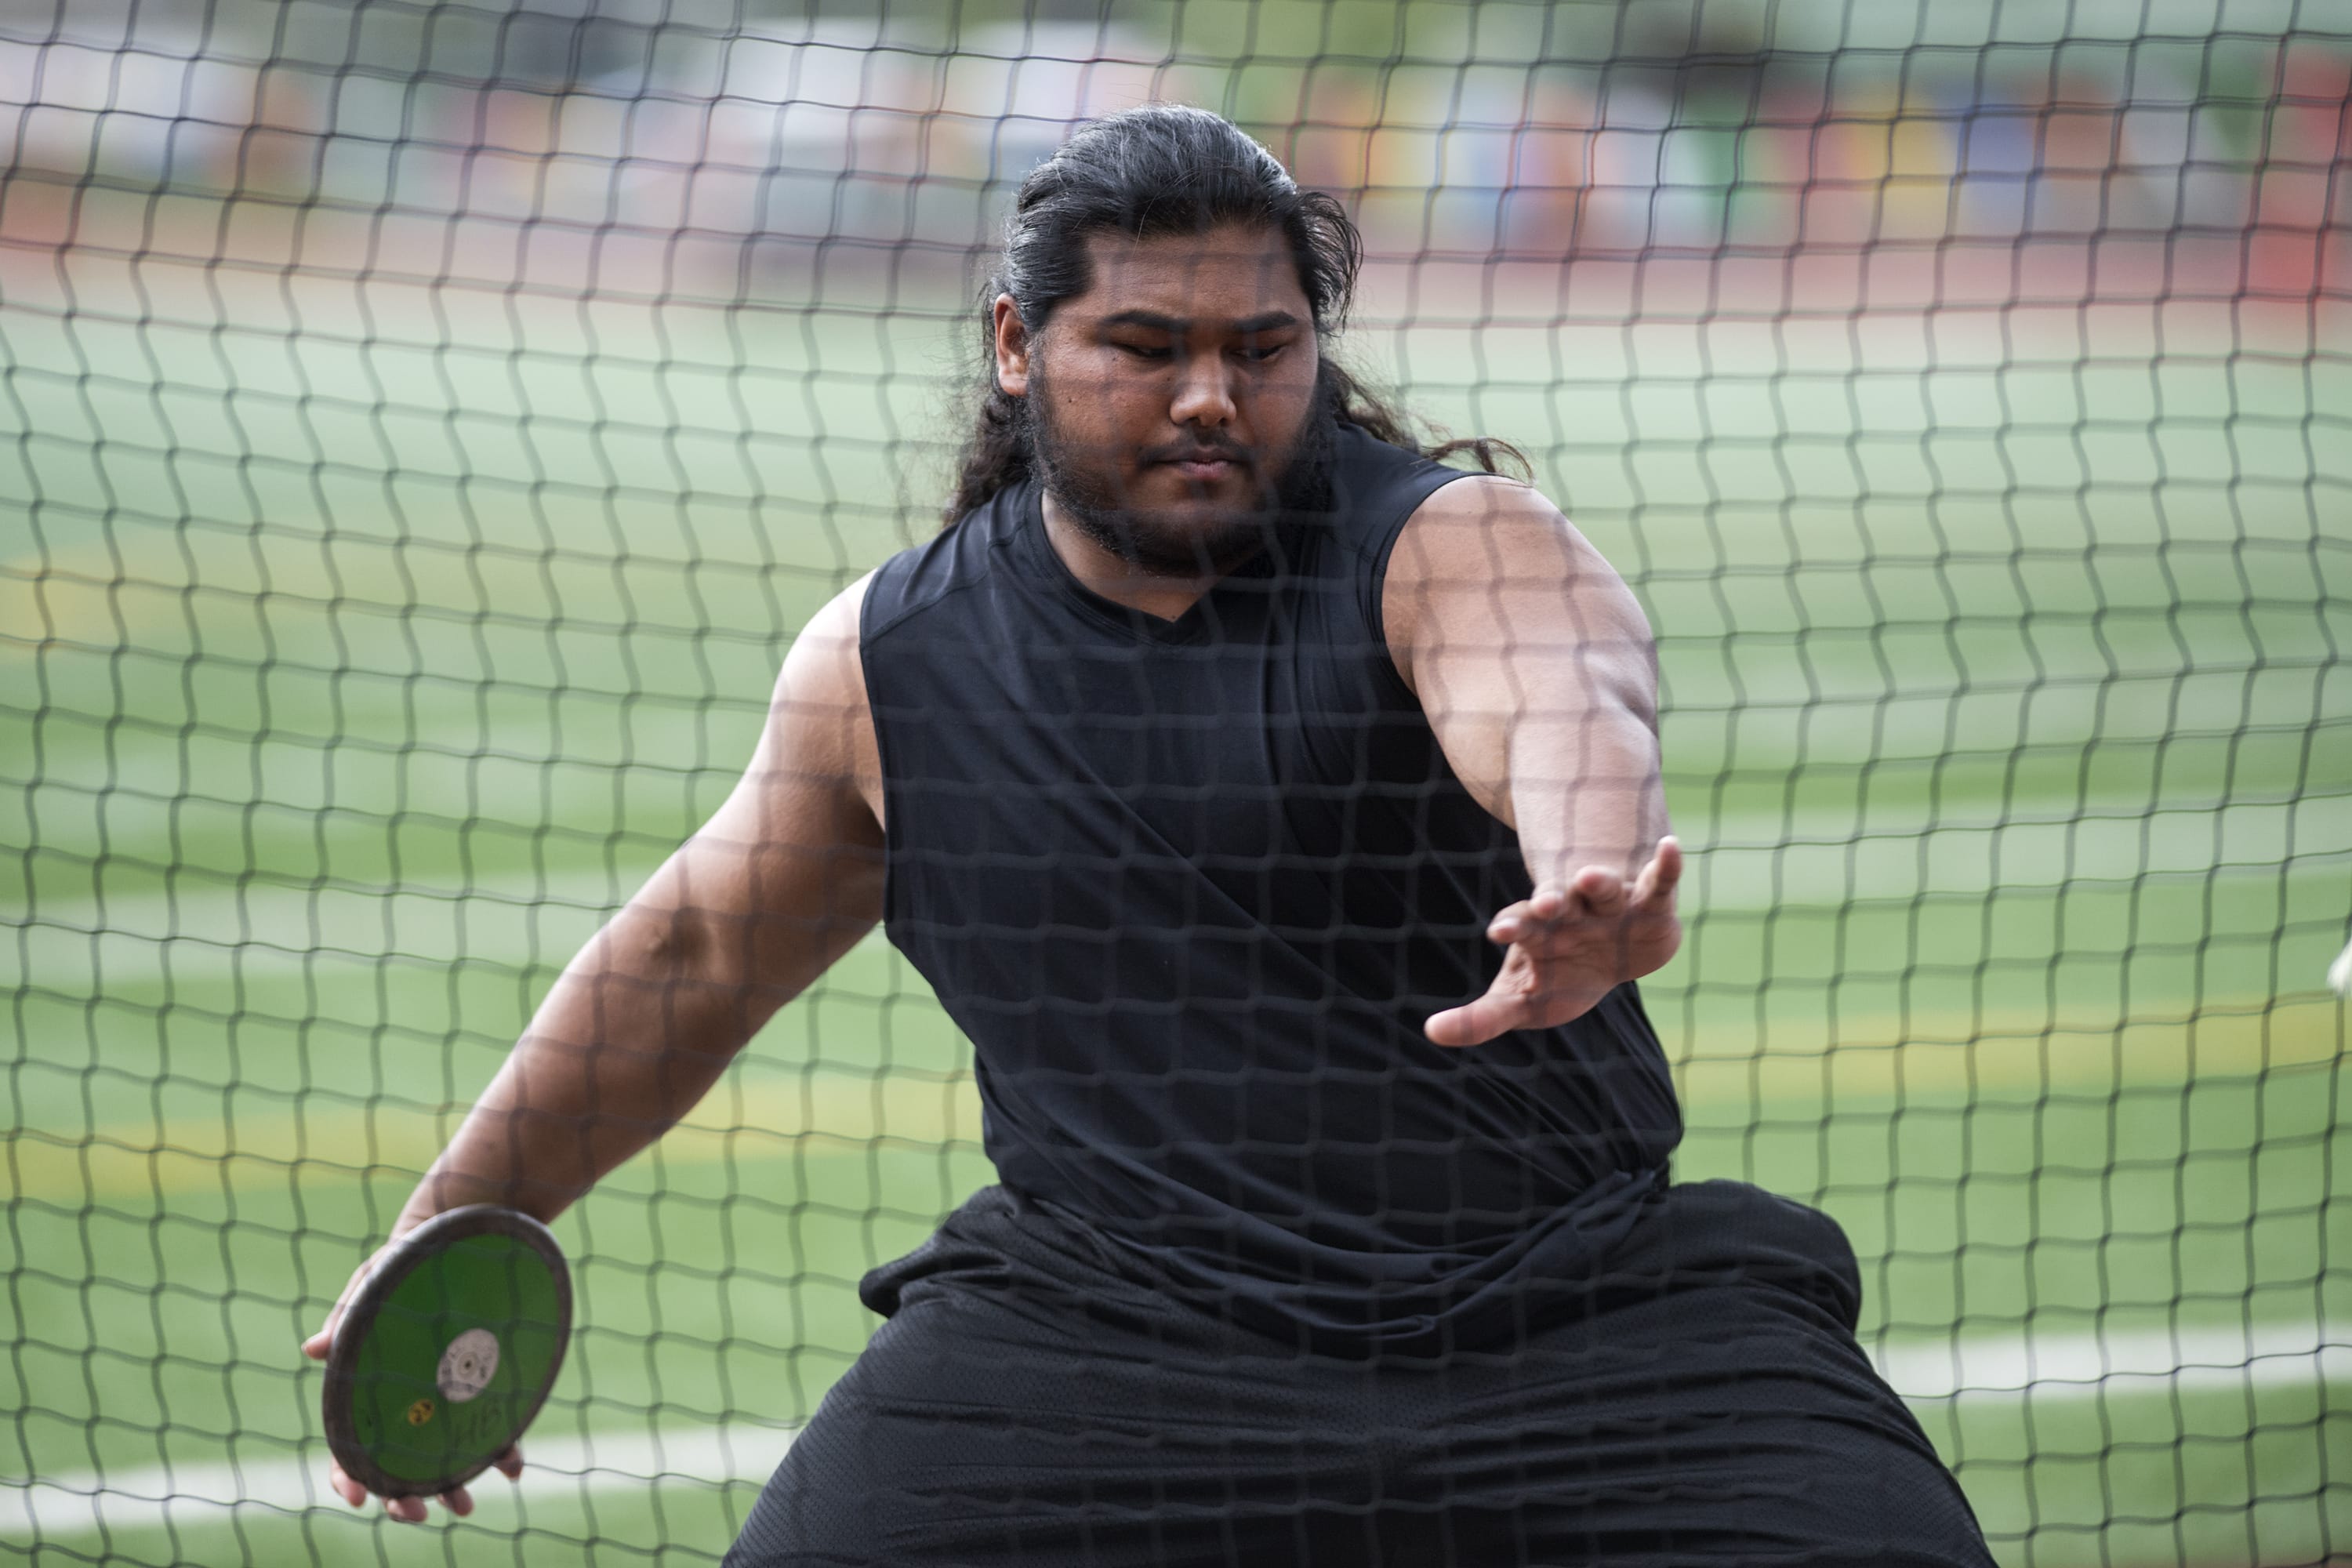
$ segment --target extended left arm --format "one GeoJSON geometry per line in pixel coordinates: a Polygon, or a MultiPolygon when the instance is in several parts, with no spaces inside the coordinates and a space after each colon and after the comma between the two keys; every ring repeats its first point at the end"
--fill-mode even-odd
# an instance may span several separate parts
{"type": "Polygon", "coordinates": [[[1654,649],[1647,622],[1624,583],[1584,538],[1535,490],[1502,479],[1468,478],[1447,484],[1422,505],[1398,539],[1383,588],[1383,626],[1393,661],[1422,703],[1450,764],[1478,803],[1517,831],[1535,889],[1530,898],[1497,912],[1488,935],[1510,950],[1486,994],[1428,1019],[1428,1037],[1443,1046],[1476,1045],[1511,1029],[1556,1026],[1586,1012],[1615,985],[1661,967],[1680,945],[1674,896],[1682,859],[1667,828],[1657,743],[1654,649]]]}

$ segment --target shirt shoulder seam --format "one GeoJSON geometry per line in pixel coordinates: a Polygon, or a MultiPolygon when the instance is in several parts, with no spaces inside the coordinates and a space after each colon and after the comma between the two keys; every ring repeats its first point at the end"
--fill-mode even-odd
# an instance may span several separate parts
{"type": "MultiPolygon", "coordinates": [[[[988,541],[982,563],[967,575],[953,578],[936,593],[898,608],[879,625],[863,627],[861,641],[869,646],[884,638],[907,623],[945,605],[950,598],[976,588],[988,580],[998,568],[998,552],[1008,547],[1010,537],[1001,536],[988,541]]],[[[887,573],[900,556],[879,570],[887,573]]],[[[919,547],[906,555],[919,554],[924,547],[919,547]]],[[[955,526],[969,526],[969,519],[955,526]]]]}

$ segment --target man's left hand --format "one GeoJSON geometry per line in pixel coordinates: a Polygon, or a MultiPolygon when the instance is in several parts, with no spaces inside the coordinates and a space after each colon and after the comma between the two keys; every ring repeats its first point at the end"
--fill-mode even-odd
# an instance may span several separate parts
{"type": "Polygon", "coordinates": [[[1424,1027],[1429,1039],[1444,1047],[1481,1045],[1510,1030],[1559,1026],[1588,1011],[1619,984],[1654,972],[1674,955],[1681,938],[1674,892],[1684,865],[1676,840],[1661,838],[1654,857],[1632,882],[1605,867],[1586,867],[1564,882],[1549,882],[1499,913],[1488,927],[1488,939],[1509,947],[1500,972],[1483,997],[1430,1016],[1424,1027]]]}

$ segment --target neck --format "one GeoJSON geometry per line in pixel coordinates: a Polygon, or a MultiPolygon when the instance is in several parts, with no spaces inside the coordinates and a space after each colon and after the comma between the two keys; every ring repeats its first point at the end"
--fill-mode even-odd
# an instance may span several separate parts
{"type": "Polygon", "coordinates": [[[1104,598],[1161,620],[1173,621],[1183,616],[1223,578],[1221,574],[1168,576],[1149,573],[1098,543],[1077,526],[1049,490],[1041,497],[1047,540],[1061,561],[1083,587],[1104,598]]]}

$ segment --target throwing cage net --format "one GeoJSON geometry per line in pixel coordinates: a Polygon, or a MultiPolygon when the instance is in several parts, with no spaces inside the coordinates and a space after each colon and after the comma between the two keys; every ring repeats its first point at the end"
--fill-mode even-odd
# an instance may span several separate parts
{"type": "Polygon", "coordinates": [[[449,4],[76,1],[0,16],[0,905],[9,1026],[0,1539],[41,1563],[716,1559],[789,1438],[872,1331],[855,1283],[988,1178],[966,1043],[877,934],[774,1021],[685,1124],[563,1217],[580,1328],[520,1487],[448,1531],[400,1532],[325,1494],[316,1370],[296,1355],[565,962],[729,789],[751,751],[781,653],[818,604],[935,526],[967,383],[974,293],[1013,183],[1087,116],[1156,99],[1219,109],[1358,217],[1370,252],[1349,354],[1439,425],[1505,437],[1641,596],[1659,639],[1668,800],[1691,858],[1682,956],[1644,984],[1689,1121],[1676,1174],[1740,1176],[1835,1215],[1862,1256],[1864,1343],[1952,1466],[2006,1563],[2313,1563],[2352,1549],[2344,1014],[2323,980],[2352,910],[2352,258],[2346,226],[2352,23],[2326,6],[1850,3],[1004,5],[449,4]]]}

